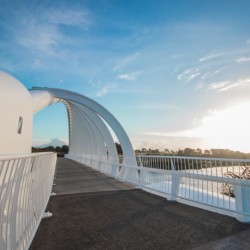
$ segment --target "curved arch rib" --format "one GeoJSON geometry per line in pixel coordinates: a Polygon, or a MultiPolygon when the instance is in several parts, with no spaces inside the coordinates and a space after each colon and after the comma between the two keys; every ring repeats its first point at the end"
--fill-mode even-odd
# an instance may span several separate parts
{"type": "Polygon", "coordinates": [[[100,170],[127,180],[133,182],[137,181],[137,171],[133,169],[125,168],[118,169],[118,157],[114,141],[104,121],[111,127],[118,139],[122,148],[123,154],[123,164],[136,166],[137,164],[133,149],[130,141],[124,129],[114,116],[106,109],[98,103],[85,96],[66,90],[51,88],[33,88],[32,90],[48,91],[56,99],[64,103],[68,110],[69,122],[69,127],[70,149],[68,158],[70,158],[84,163],[100,170]],[[112,163],[108,168],[106,162],[112,163]]]}

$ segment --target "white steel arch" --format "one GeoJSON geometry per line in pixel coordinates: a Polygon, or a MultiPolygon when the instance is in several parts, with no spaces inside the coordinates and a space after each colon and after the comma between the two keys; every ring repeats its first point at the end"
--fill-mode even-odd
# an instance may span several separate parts
{"type": "Polygon", "coordinates": [[[67,157],[86,164],[109,174],[132,182],[136,182],[138,177],[136,170],[128,168],[122,168],[120,169],[116,167],[119,160],[114,141],[110,132],[105,122],[109,125],[117,137],[121,146],[123,152],[122,163],[126,165],[137,165],[133,149],[130,141],[124,129],[114,116],[106,109],[101,105],[85,96],[66,90],[51,88],[40,88],[35,87],[30,92],[32,97],[37,92],[41,93],[45,92],[49,93],[54,98],[54,102],[63,102],[67,108],[69,121],[69,153],[67,157]]]}

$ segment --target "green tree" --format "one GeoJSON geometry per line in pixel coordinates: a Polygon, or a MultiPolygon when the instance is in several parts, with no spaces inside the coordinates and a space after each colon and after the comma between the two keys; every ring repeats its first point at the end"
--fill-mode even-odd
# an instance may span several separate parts
{"type": "Polygon", "coordinates": [[[185,156],[195,156],[195,150],[190,148],[185,148],[183,152],[185,156]]]}

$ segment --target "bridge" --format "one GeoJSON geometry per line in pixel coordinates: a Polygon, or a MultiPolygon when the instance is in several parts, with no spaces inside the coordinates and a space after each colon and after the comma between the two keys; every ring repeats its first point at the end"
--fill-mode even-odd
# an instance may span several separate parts
{"type": "Polygon", "coordinates": [[[34,88],[28,91],[20,82],[1,71],[0,76],[1,123],[0,138],[0,225],[1,229],[0,242],[0,249],[29,249],[38,249],[39,244],[44,247],[39,249],[58,249],[54,244],[60,244],[60,250],[71,244],[71,249],[82,249],[86,243],[86,248],[99,248],[110,245],[110,249],[125,248],[152,249],[155,245],[157,249],[179,243],[176,248],[195,247],[231,235],[238,244],[248,231],[244,231],[249,226],[241,222],[250,222],[250,181],[244,178],[244,173],[249,169],[250,161],[241,159],[223,159],[164,156],[134,155],[133,148],[125,131],[113,115],[98,103],[84,96],[66,90],[45,88],[34,88]],[[56,102],[63,102],[68,112],[69,128],[69,153],[65,159],[60,159],[56,167],[56,155],[52,153],[41,153],[31,154],[32,130],[32,116],[38,111],[56,102]],[[110,129],[116,135],[122,148],[123,154],[118,156],[110,129]],[[83,232],[88,236],[86,242],[82,239],[77,243],[71,243],[79,234],[69,234],[76,231],[83,232]],[[52,235],[47,234],[53,227],[60,232],[61,241],[55,240],[56,231],[52,235]],[[63,234],[57,227],[62,224],[68,227],[67,234],[63,234]],[[100,234],[94,232],[92,236],[87,233],[99,228],[106,229],[100,234]],[[240,174],[241,178],[231,178],[228,172],[240,174]],[[108,237],[107,230],[111,230],[117,238],[108,237]],[[171,245],[168,235],[178,237],[171,245]],[[62,216],[54,216],[46,210],[47,204],[51,212],[62,216]],[[41,223],[42,218],[52,218],[41,223]],[[99,243],[94,239],[101,236],[99,243]],[[31,245],[37,231],[38,233],[32,245],[31,245]],[[235,232],[241,232],[237,238],[235,232]],[[62,211],[64,204],[67,211],[62,211]],[[47,246],[40,243],[46,241],[47,246]],[[57,195],[51,197],[54,191],[57,195]],[[57,183],[53,190],[53,183],[57,183]],[[184,235],[188,233],[186,241],[184,235]],[[118,207],[115,210],[112,204],[118,207]],[[183,237],[184,241],[177,240],[183,237]],[[198,230],[202,232],[199,237],[198,230]],[[233,195],[227,192],[231,190],[233,195]]]}

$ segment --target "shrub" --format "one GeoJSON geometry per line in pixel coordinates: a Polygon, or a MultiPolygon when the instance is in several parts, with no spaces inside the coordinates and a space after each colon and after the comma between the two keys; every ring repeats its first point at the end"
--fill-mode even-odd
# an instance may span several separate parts
{"type": "MultiPolygon", "coordinates": [[[[240,179],[246,179],[250,180],[250,167],[246,166],[241,166],[241,172],[237,172],[235,173],[231,171],[226,172],[224,175],[227,177],[235,178],[240,179]]],[[[229,196],[230,197],[235,197],[234,185],[228,183],[224,183],[222,186],[222,191],[221,193],[229,196]]]]}

